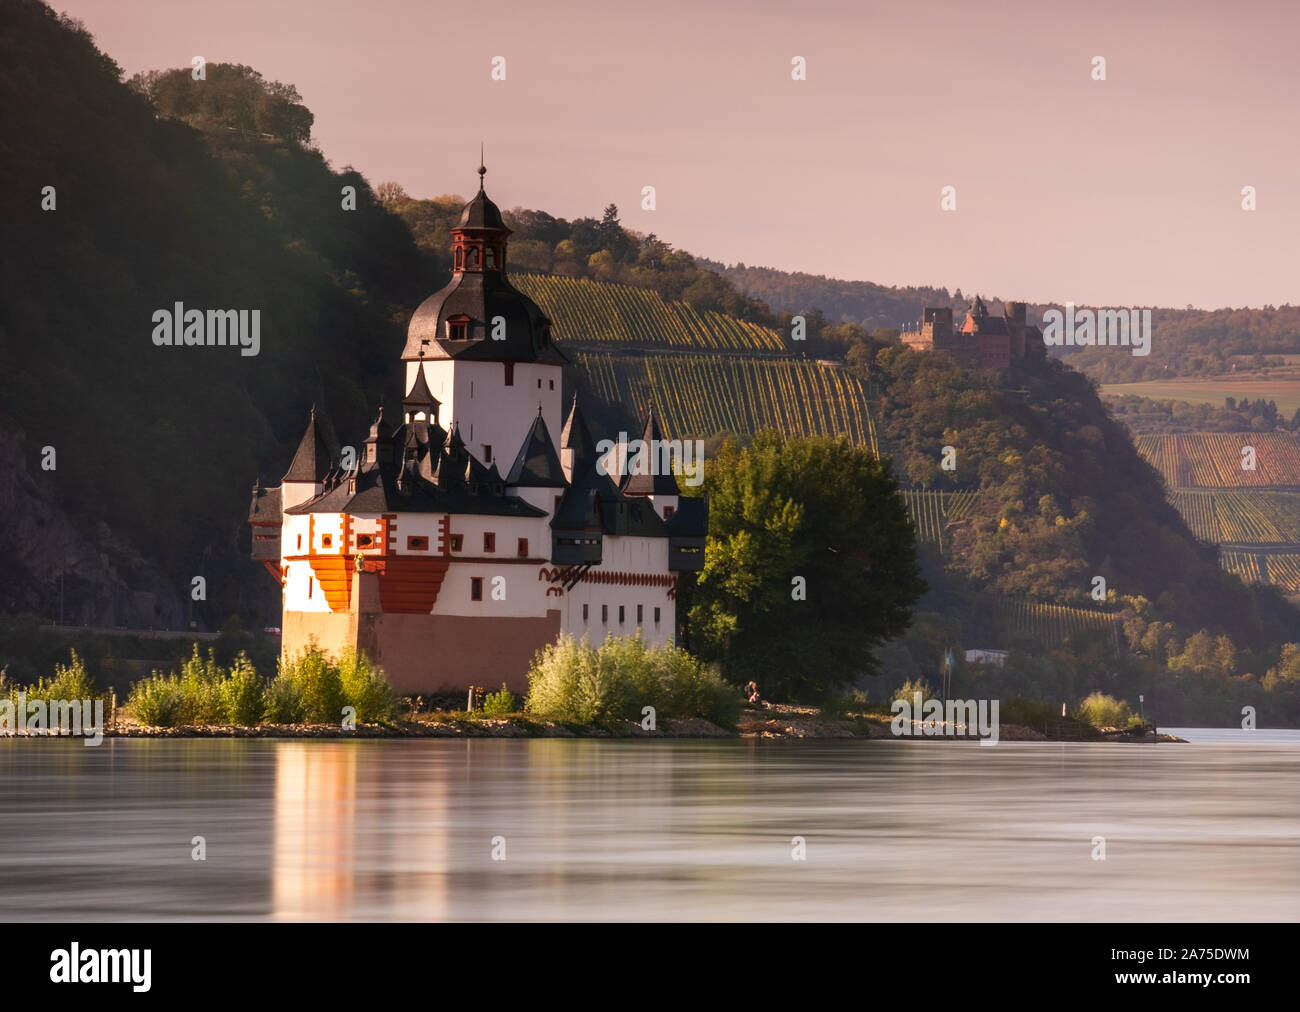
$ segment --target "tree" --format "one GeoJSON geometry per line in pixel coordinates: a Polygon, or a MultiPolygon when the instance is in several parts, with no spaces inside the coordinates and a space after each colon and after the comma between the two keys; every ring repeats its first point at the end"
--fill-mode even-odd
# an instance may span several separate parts
{"type": "Polygon", "coordinates": [[[763,430],[745,450],[729,440],[710,464],[703,490],[710,499],[710,525],[705,566],[689,595],[689,631],[693,647],[707,660],[720,661],[728,679],[741,684],[753,677],[770,697],[814,699],[878,669],[871,650],[907,628],[913,604],[925,590],[908,515],[887,462],[841,438],[788,439],[774,430],[763,430]]]}

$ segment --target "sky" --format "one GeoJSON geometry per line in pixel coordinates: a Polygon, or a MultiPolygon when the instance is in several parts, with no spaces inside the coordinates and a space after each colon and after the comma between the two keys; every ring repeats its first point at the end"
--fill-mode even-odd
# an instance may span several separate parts
{"type": "Polygon", "coordinates": [[[316,117],[312,135],[335,169],[352,165],[374,184],[394,179],[416,198],[475,191],[480,141],[486,149],[487,191],[502,207],[535,207],[561,217],[595,216],[615,202],[624,225],[712,259],[894,285],[930,285],[1034,302],[1219,308],[1300,303],[1300,64],[1294,53],[1300,8],[1293,0],[944,2],[709,0],[654,2],[348,0],[53,0],[52,6],[80,19],[125,73],[190,65],[192,58],[244,64],[297,88],[316,117]],[[955,187],[956,210],[941,210],[942,188],[955,187]],[[791,79],[794,57],[806,60],[806,80],[791,79]],[[655,210],[641,208],[644,186],[655,187],[655,210]],[[1245,186],[1255,187],[1256,210],[1242,210],[1245,186]],[[504,57],[505,80],[492,80],[496,57],[504,57]],[[1105,80],[1094,80],[1096,56],[1105,58],[1105,80]]]}

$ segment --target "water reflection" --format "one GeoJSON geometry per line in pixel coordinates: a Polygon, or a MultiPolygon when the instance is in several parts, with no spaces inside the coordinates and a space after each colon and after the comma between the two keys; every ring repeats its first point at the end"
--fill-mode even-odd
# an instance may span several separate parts
{"type": "Polygon", "coordinates": [[[0,897],[8,919],[228,918],[425,920],[690,919],[1016,920],[1293,919],[1300,915],[1300,746],[1288,742],[1150,746],[890,742],[416,741],[399,742],[110,740],[97,750],[63,742],[0,743],[0,897]],[[804,838],[807,860],[792,861],[792,838],[804,838]],[[194,836],[204,836],[207,860],[192,860],[194,836]],[[1093,860],[1098,836],[1105,839],[1106,861],[1093,860]]]}

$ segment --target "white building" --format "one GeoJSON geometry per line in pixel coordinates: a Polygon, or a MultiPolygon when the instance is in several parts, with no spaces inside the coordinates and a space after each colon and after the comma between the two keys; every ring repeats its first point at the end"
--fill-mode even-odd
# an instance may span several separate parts
{"type": "MultiPolygon", "coordinates": [[[[575,398],[561,429],[564,358],[539,307],[509,284],[505,269],[509,231],[481,184],[453,231],[453,280],[414,311],[404,352],[406,388],[400,425],[376,418],[355,466],[342,468],[334,439],[315,412],[279,488],[255,487],[250,515],[253,553],[283,585],[283,649],[289,656],[315,643],[332,656],[349,647],[365,651],[402,694],[505,684],[522,692],[534,653],[564,632],[601,641],[607,633],[642,636],[653,644],[673,642],[676,623],[675,598],[679,572],[700,569],[707,522],[706,500],[682,498],[672,474],[607,474],[575,398]],[[558,449],[550,433],[562,431],[558,449]]],[[[646,420],[644,440],[662,439],[652,410],[646,420]]]]}

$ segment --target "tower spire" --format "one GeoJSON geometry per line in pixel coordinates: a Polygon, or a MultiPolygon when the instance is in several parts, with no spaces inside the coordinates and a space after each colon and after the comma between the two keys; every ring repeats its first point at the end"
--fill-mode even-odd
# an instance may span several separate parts
{"type": "Polygon", "coordinates": [[[483,149],[483,143],[481,140],[480,147],[480,165],[478,169],[478,173],[480,177],[480,192],[484,192],[484,177],[487,171],[485,167],[483,149]]]}

